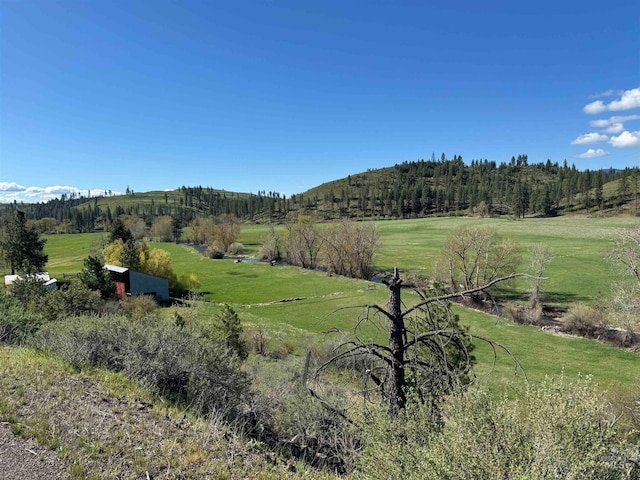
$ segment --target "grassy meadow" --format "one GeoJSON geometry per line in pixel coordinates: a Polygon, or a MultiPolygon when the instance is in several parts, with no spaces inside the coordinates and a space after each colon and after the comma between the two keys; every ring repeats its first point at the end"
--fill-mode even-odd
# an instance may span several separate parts
{"type": "MultiPolygon", "coordinates": [[[[257,262],[207,259],[188,246],[155,242],[154,247],[165,249],[171,254],[173,267],[177,274],[194,273],[201,283],[200,291],[204,300],[198,307],[206,317],[215,315],[223,304],[230,304],[239,314],[247,330],[262,328],[275,344],[285,344],[296,353],[302,353],[311,345],[327,338],[319,333],[335,328],[349,332],[363,315],[363,304],[386,304],[387,292],[383,285],[343,278],[281,265],[273,267],[257,262]]],[[[532,245],[543,242],[553,249],[555,256],[547,271],[548,302],[565,309],[576,303],[594,303],[600,294],[607,295],[612,282],[618,278],[604,257],[612,237],[619,228],[639,227],[635,218],[604,218],[564,217],[518,221],[456,217],[377,222],[382,245],[375,261],[377,271],[391,271],[395,265],[405,272],[429,275],[448,235],[460,226],[492,226],[502,235],[516,238],[522,250],[522,269],[526,271],[527,253],[532,245]]],[[[632,388],[640,379],[640,355],[600,344],[590,340],[549,335],[534,327],[518,325],[477,312],[456,307],[464,325],[469,326],[470,332],[496,341],[508,347],[521,364],[529,380],[538,381],[549,375],[593,375],[598,384],[613,388],[632,388]]],[[[49,236],[45,251],[49,254],[48,270],[54,275],[81,270],[83,258],[100,242],[101,234],[49,236]]],[[[482,342],[477,342],[478,374],[487,385],[524,385],[524,376],[505,352],[499,351],[495,366],[491,348],[482,342]],[[492,369],[492,374],[483,378],[492,369]]],[[[245,253],[250,256],[258,252],[261,237],[267,232],[267,226],[247,225],[242,227],[239,240],[245,247],[245,253]]],[[[365,338],[386,339],[385,325],[378,326],[376,317],[362,323],[361,335],[365,338]]],[[[408,306],[417,298],[408,291],[402,296],[408,306]]],[[[515,290],[524,295],[523,285],[516,285],[515,290]]]]}

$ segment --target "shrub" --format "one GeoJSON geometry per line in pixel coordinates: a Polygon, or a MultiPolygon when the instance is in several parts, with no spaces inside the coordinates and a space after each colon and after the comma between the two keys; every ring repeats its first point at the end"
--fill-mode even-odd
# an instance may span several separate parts
{"type": "Polygon", "coordinates": [[[39,312],[40,310],[39,305],[42,300],[49,292],[42,279],[32,276],[27,276],[24,278],[17,278],[9,287],[9,291],[27,310],[39,312]]]}
{"type": "Polygon", "coordinates": [[[363,424],[362,429],[363,448],[356,458],[358,472],[366,478],[380,479],[403,478],[439,478],[432,475],[433,471],[424,465],[425,455],[431,439],[436,435],[438,428],[438,419],[434,416],[435,411],[415,401],[409,401],[405,409],[399,412],[396,418],[391,419],[388,414],[388,406],[383,404],[372,405],[363,424]]]}
{"type": "Polygon", "coordinates": [[[243,244],[236,242],[235,242],[228,246],[227,253],[230,255],[239,255],[243,253],[244,252],[244,248],[243,244]]]}
{"type": "MultiPolygon", "coordinates": [[[[256,395],[248,413],[255,431],[261,433],[261,439],[287,455],[304,460],[310,464],[340,473],[350,472],[354,468],[353,460],[360,443],[358,432],[351,423],[333,409],[327,407],[311,396],[301,381],[303,377],[303,367],[301,358],[290,356],[283,360],[275,361],[267,361],[253,357],[248,360],[246,366],[251,373],[256,391],[256,395]]],[[[348,405],[342,395],[341,409],[348,405]]]]}
{"type": "Polygon", "coordinates": [[[124,298],[121,302],[123,309],[133,320],[141,320],[148,317],[153,316],[158,306],[158,305],[152,297],[148,295],[137,295],[124,298]]]}
{"type": "Polygon", "coordinates": [[[190,292],[194,291],[200,287],[201,285],[199,280],[195,274],[191,273],[192,274],[181,274],[173,288],[178,292],[190,292]]]}
{"type": "Polygon", "coordinates": [[[253,330],[249,333],[250,343],[255,354],[263,356],[267,355],[268,347],[271,339],[266,333],[262,327],[257,328],[259,329],[253,330]]]}
{"type": "Polygon", "coordinates": [[[94,313],[100,311],[103,305],[100,292],[96,291],[90,289],[80,282],[73,282],[64,288],[50,292],[41,299],[40,306],[42,313],[48,321],[53,321],[89,313],[94,313]]]}
{"type": "Polygon", "coordinates": [[[33,335],[39,328],[43,321],[41,316],[32,311],[28,311],[20,301],[14,295],[9,295],[2,289],[0,289],[0,341],[9,344],[20,344],[33,335]]]}
{"type": "Polygon", "coordinates": [[[563,319],[562,331],[591,338],[597,338],[603,335],[606,331],[606,320],[602,312],[587,306],[577,305],[572,307],[563,319]]]}
{"type": "Polygon", "coordinates": [[[77,317],[43,326],[33,342],[40,349],[57,354],[77,368],[86,365],[124,372],[154,388],[158,394],[168,395],[184,402],[198,413],[218,411],[233,417],[238,414],[249,397],[249,383],[247,375],[242,372],[237,358],[215,337],[215,333],[199,324],[178,326],[171,320],[156,320],[147,318],[134,322],[124,315],[107,315],[100,317],[77,317]]]}
{"type": "Polygon", "coordinates": [[[520,324],[540,326],[544,324],[544,320],[542,307],[538,305],[532,308],[519,305],[520,306],[512,306],[508,305],[504,307],[503,314],[516,323],[520,324]]]}
{"type": "Polygon", "coordinates": [[[354,469],[353,461],[356,452],[359,448],[360,441],[356,430],[345,418],[337,414],[335,410],[328,408],[312,397],[306,389],[299,387],[286,400],[281,408],[273,413],[274,429],[282,440],[282,444],[292,456],[303,459],[308,463],[317,467],[327,468],[341,474],[348,473],[354,469]]]}
{"type": "Polygon", "coordinates": [[[588,379],[570,383],[560,379],[529,388],[522,397],[512,400],[506,398],[496,399],[485,392],[475,390],[448,399],[444,404],[440,427],[423,408],[406,412],[399,422],[381,416],[371,426],[366,445],[360,458],[360,470],[368,478],[436,478],[441,479],[494,478],[543,479],[613,479],[636,478],[639,473],[633,463],[627,461],[631,449],[625,444],[621,434],[614,428],[616,418],[609,404],[588,379]]]}
{"type": "Polygon", "coordinates": [[[224,256],[224,251],[221,249],[215,244],[210,244],[207,248],[204,255],[211,259],[222,259],[224,256]]]}

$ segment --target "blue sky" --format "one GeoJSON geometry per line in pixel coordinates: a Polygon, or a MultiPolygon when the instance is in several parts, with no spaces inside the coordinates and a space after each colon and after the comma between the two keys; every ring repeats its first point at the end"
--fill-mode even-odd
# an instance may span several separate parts
{"type": "Polygon", "coordinates": [[[316,1],[103,1],[1,0],[0,5],[0,201],[40,201],[65,192],[148,191],[199,185],[241,192],[275,191],[290,195],[347,175],[411,160],[460,154],[467,163],[476,158],[507,162],[513,155],[528,153],[530,162],[566,160],[581,169],[640,165],[640,4],[637,0],[564,2],[316,1]]]}

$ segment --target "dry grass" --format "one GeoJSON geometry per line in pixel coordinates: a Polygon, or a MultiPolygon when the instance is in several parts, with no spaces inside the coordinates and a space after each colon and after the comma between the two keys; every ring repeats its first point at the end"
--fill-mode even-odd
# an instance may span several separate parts
{"type": "Polygon", "coordinates": [[[0,354],[0,420],[8,423],[13,432],[27,438],[32,438],[59,454],[69,466],[68,478],[172,478],[249,478],[270,479],[310,477],[317,478],[334,478],[326,473],[305,471],[304,466],[282,460],[259,443],[238,435],[213,414],[206,419],[194,417],[153,397],[144,389],[124,376],[102,371],[76,372],[61,362],[24,349],[2,348],[0,354]]]}

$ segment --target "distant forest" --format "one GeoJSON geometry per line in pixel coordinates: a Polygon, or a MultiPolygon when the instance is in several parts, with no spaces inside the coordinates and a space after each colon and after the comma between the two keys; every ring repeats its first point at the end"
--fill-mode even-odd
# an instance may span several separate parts
{"type": "Polygon", "coordinates": [[[500,164],[486,160],[474,160],[467,166],[459,155],[447,160],[443,153],[440,159],[409,161],[386,168],[372,170],[323,184],[303,193],[288,196],[275,192],[260,191],[254,194],[228,192],[207,187],[182,187],[174,191],[135,193],[127,187],[127,195],[88,197],[74,195],[35,204],[13,203],[0,205],[0,215],[22,210],[42,233],[64,232],[69,233],[107,230],[111,222],[120,215],[135,215],[145,220],[149,226],[157,216],[170,216],[179,224],[185,226],[196,217],[234,214],[243,222],[278,223],[287,221],[295,213],[316,214],[321,221],[340,218],[383,219],[453,215],[497,216],[504,215],[520,218],[528,216],[550,216],[582,211],[589,212],[625,208],[633,214],[638,214],[638,198],[640,194],[640,169],[636,167],[622,170],[579,170],[573,165],[553,163],[549,160],[545,163],[529,164],[527,155],[520,155],[500,164]]]}

